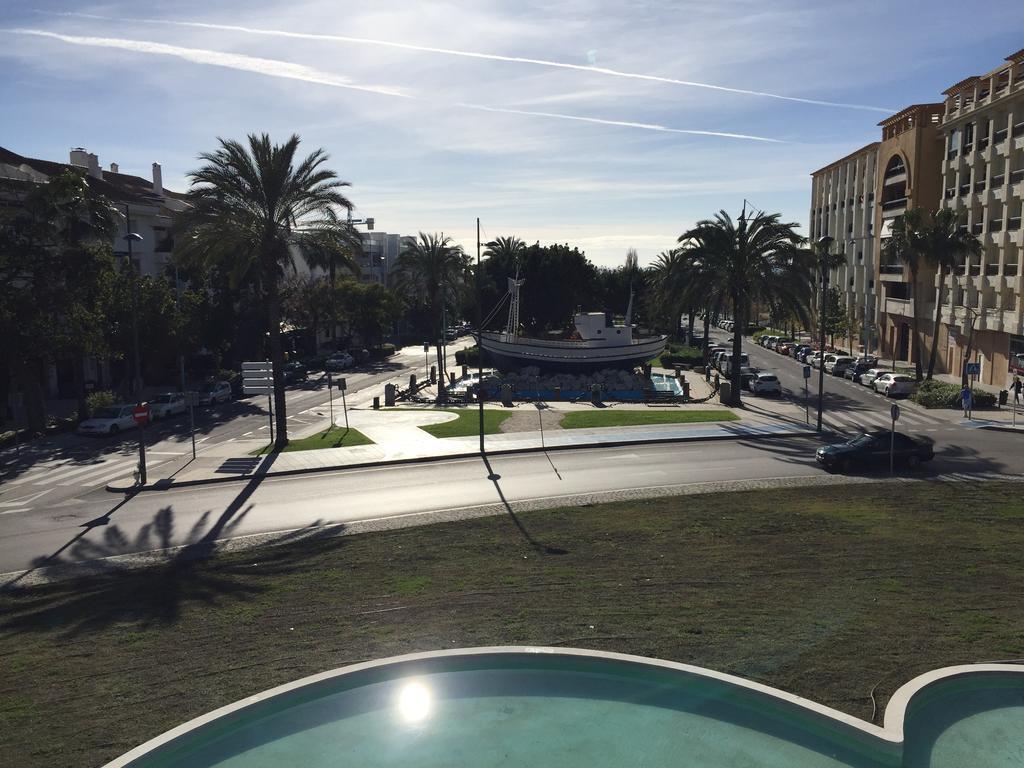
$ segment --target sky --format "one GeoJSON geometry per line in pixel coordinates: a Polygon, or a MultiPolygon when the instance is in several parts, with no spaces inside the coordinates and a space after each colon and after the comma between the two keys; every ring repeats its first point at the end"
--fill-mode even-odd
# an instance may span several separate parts
{"type": "Polygon", "coordinates": [[[431,1],[259,0],[83,3],[72,0],[0,0],[0,145],[22,155],[67,162],[69,148],[81,146],[125,172],[150,177],[152,162],[161,162],[165,188],[186,191],[200,152],[215,150],[218,137],[239,139],[264,131],[279,143],[298,133],[303,153],[322,148],[330,155],[329,167],[347,182],[356,217],[374,217],[377,230],[407,234],[442,231],[475,254],[477,216],[483,240],[514,234],[527,242],[575,244],[600,266],[619,266],[634,247],[643,265],[674,245],[681,232],[723,208],[737,216],[745,202],[807,228],[811,172],[880,137],[879,121],[909,104],[942,101],[941,91],[965,77],[990,71],[1024,44],[1024,4],[1016,0],[980,0],[972,5],[936,0],[836,2],[832,0],[521,0],[431,1]]]}

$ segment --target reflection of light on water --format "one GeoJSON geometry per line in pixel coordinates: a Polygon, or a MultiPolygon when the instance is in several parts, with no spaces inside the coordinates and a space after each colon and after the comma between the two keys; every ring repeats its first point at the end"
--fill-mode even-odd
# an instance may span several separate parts
{"type": "Polygon", "coordinates": [[[432,704],[432,698],[429,689],[420,682],[410,682],[401,688],[398,698],[398,709],[401,716],[406,722],[413,723],[421,721],[429,715],[432,704]]]}

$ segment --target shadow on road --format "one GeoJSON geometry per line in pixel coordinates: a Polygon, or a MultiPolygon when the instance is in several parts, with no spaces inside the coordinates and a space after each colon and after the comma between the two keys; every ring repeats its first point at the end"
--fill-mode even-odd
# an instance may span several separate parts
{"type": "Polygon", "coordinates": [[[537,551],[543,554],[556,555],[562,555],[569,554],[567,550],[561,548],[548,546],[536,540],[515,513],[505,496],[499,482],[501,476],[494,471],[485,452],[481,457],[488,472],[487,479],[492,482],[508,515],[526,542],[537,551]]]}

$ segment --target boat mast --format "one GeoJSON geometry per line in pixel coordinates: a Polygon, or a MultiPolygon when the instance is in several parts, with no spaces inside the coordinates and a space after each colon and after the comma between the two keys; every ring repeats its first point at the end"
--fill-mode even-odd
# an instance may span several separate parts
{"type": "Polygon", "coordinates": [[[508,319],[506,329],[506,336],[505,341],[514,342],[518,339],[519,319],[519,289],[525,283],[525,279],[519,280],[519,265],[517,261],[515,278],[508,278],[508,289],[510,297],[510,303],[508,319]]]}

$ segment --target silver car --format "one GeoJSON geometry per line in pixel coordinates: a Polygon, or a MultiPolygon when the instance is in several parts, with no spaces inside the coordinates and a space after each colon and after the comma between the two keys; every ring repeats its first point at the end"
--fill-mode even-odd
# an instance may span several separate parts
{"type": "Polygon", "coordinates": [[[187,409],[186,400],[184,394],[179,392],[169,392],[160,394],[150,400],[149,403],[152,421],[155,420],[185,413],[187,409]]]}
{"type": "Polygon", "coordinates": [[[914,393],[917,388],[915,380],[911,377],[903,374],[895,374],[891,372],[887,372],[874,380],[872,386],[876,392],[882,393],[887,397],[902,394],[909,395],[914,393]]]}
{"type": "Polygon", "coordinates": [[[76,429],[77,433],[83,435],[114,435],[121,431],[135,428],[138,426],[133,417],[133,410],[135,406],[127,404],[120,404],[104,408],[101,408],[90,418],[81,422],[76,429]]]}
{"type": "Polygon", "coordinates": [[[868,370],[861,375],[860,379],[860,383],[865,386],[872,386],[875,380],[880,376],[890,372],[887,368],[876,367],[868,370]]]}

